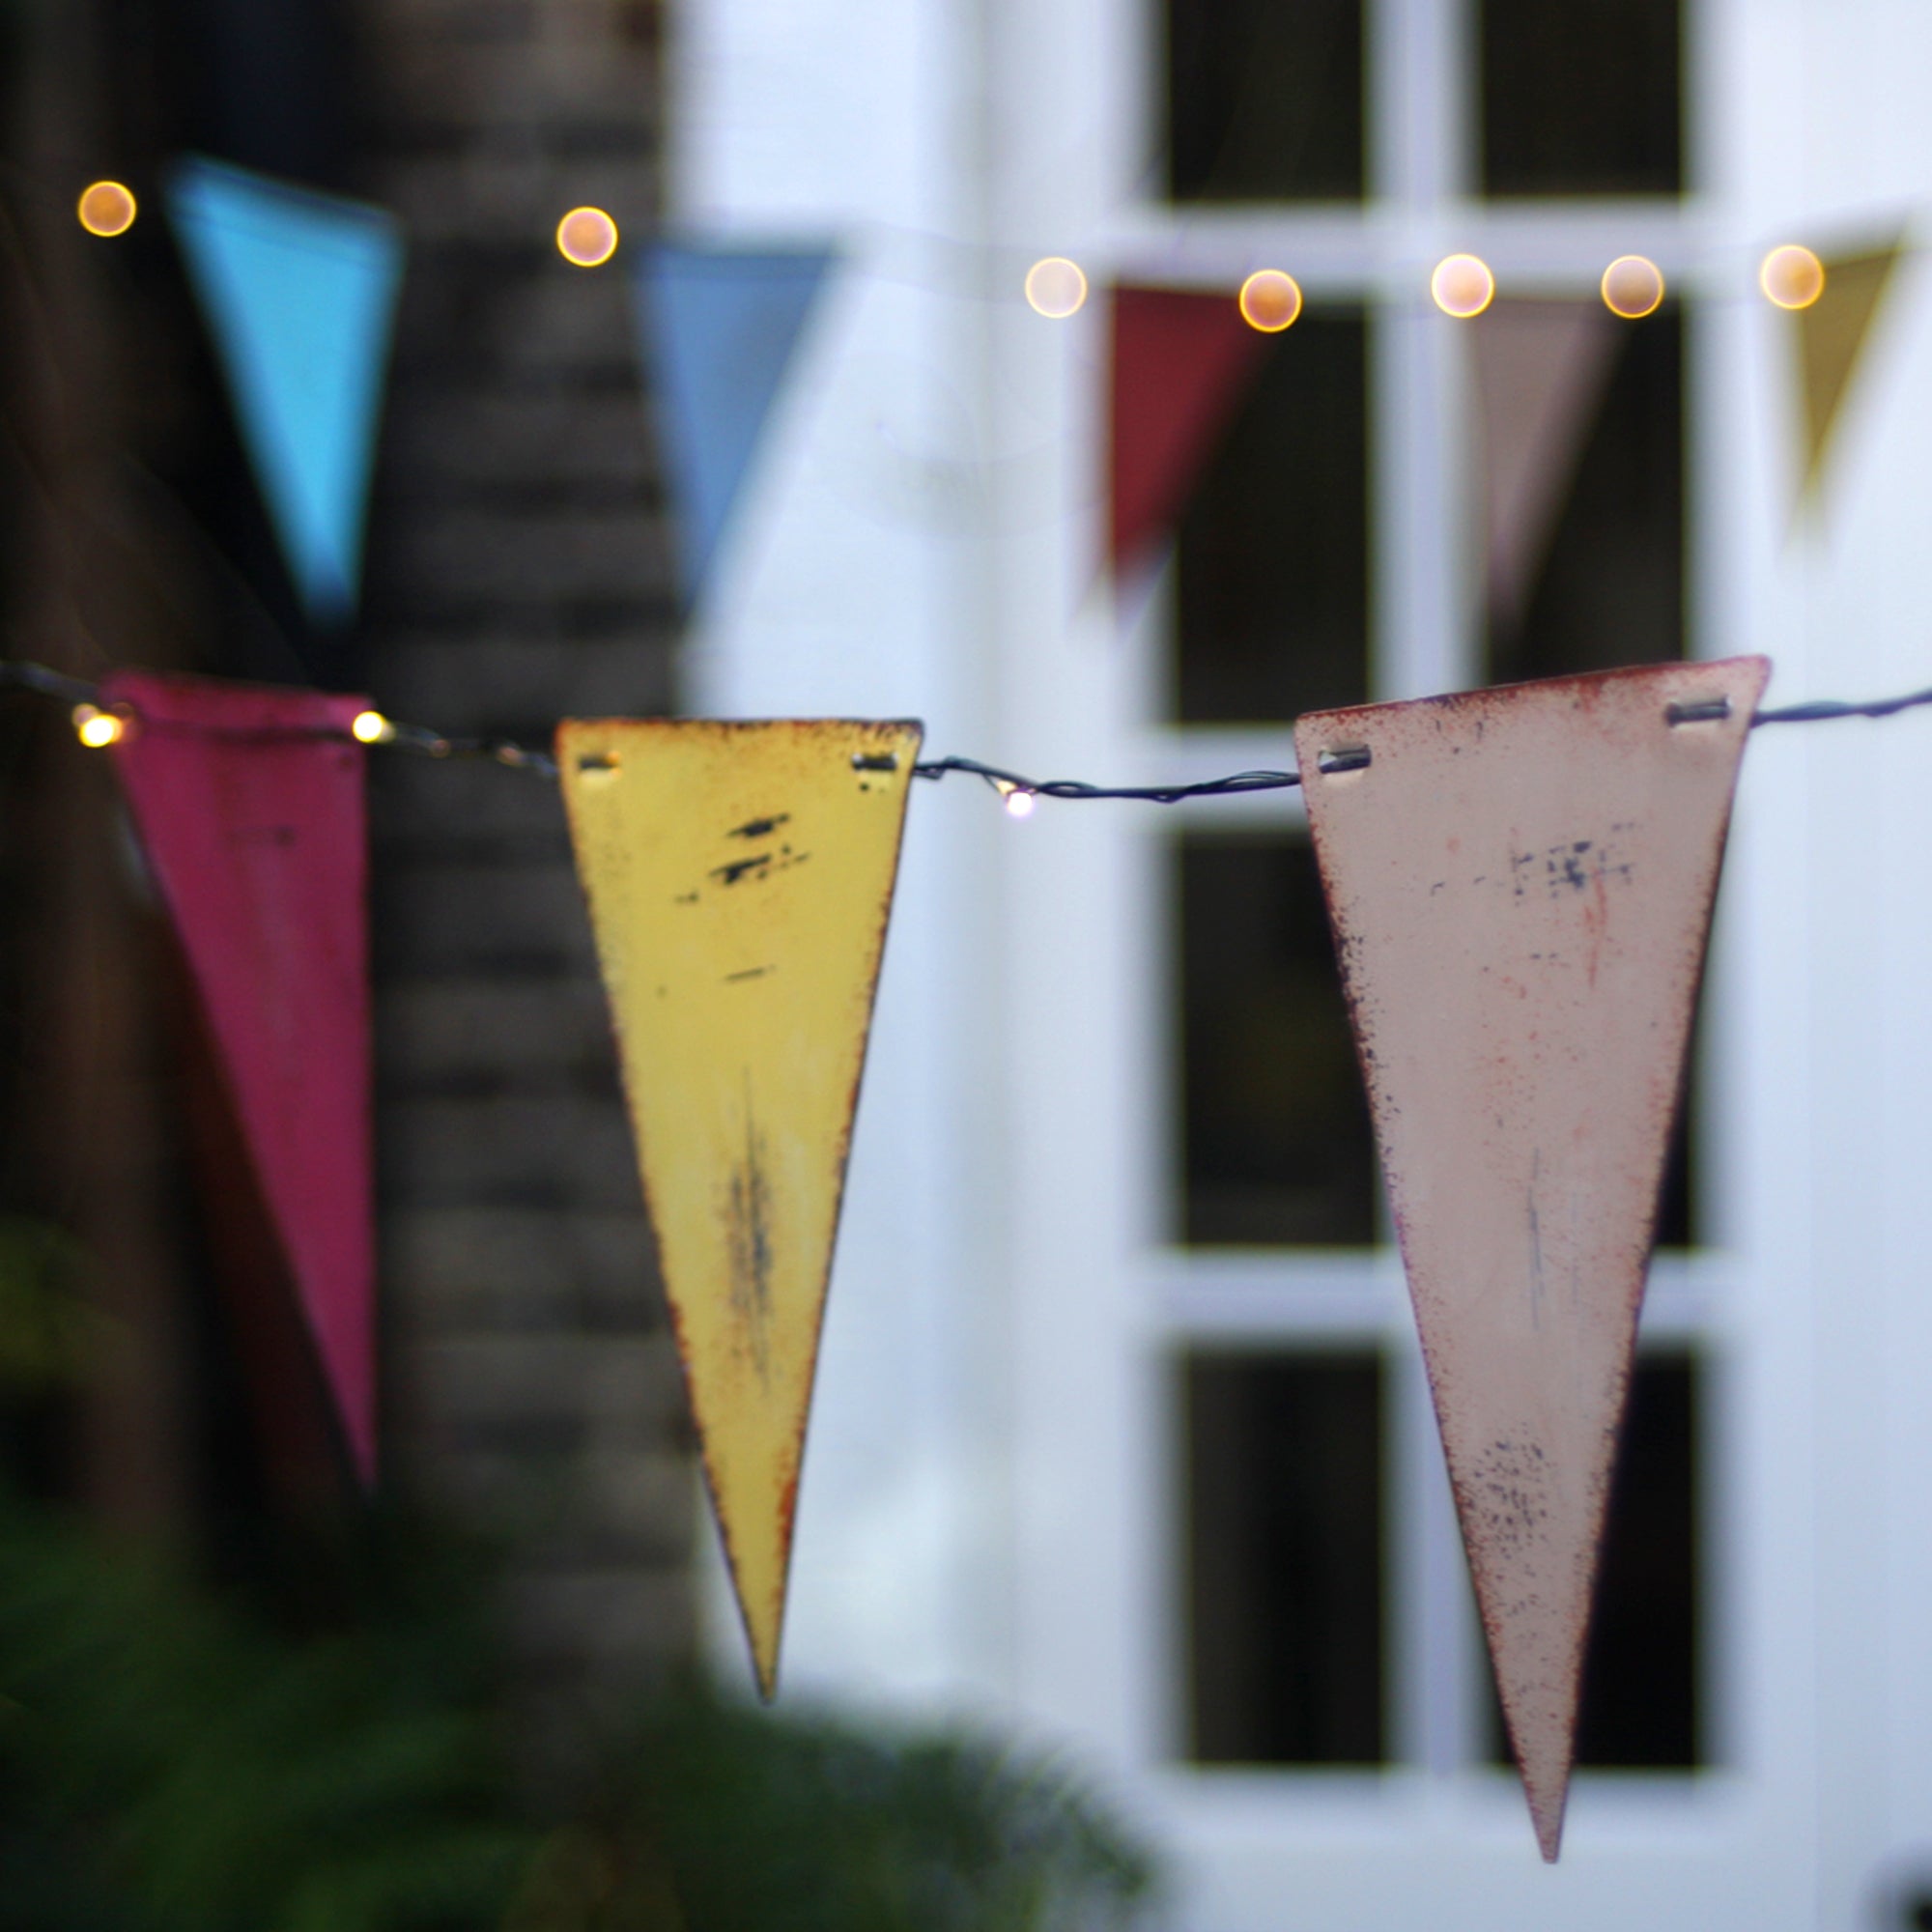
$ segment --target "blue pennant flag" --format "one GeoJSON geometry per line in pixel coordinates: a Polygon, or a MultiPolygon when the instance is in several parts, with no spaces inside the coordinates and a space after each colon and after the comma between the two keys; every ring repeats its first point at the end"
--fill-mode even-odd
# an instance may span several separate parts
{"type": "Polygon", "coordinates": [[[696,601],[834,252],[828,248],[754,252],[682,244],[658,244],[644,251],[634,282],[666,461],[674,496],[686,603],[696,601]]]}
{"type": "Polygon", "coordinates": [[[336,625],[354,613],[359,588],[365,516],[393,317],[403,266],[403,246],[398,222],[378,209],[279,183],[240,168],[194,156],[178,166],[167,185],[168,208],[188,272],[219,354],[242,437],[298,589],[312,620],[336,625]]]}

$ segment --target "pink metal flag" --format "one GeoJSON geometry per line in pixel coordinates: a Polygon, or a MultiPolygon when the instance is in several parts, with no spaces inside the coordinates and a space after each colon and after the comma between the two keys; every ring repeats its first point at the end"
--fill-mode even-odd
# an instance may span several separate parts
{"type": "Polygon", "coordinates": [[[1748,658],[1633,669],[1303,717],[1295,728],[1297,759],[1434,1399],[1498,1689],[1544,1858],[1557,1857],[1574,1749],[1580,1669],[1662,1173],[1742,747],[1770,666],[1748,658]]]}
{"type": "Polygon", "coordinates": [[[366,699],[128,671],[107,680],[101,700],[131,715],[113,752],[135,824],[190,968],[259,1189],[275,1229],[355,1463],[365,1484],[375,1476],[374,1259],[364,754],[348,728],[366,699]]]}

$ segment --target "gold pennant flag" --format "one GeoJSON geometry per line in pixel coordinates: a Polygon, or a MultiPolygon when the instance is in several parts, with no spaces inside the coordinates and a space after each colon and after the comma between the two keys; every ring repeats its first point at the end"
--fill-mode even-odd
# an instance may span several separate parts
{"type": "Polygon", "coordinates": [[[1795,311],[1804,415],[1804,460],[1800,497],[1815,495],[1829,448],[1861,354],[1902,248],[1900,240],[1878,251],[1824,264],[1825,277],[1822,291],[1810,305],[1795,311]]]}
{"type": "Polygon", "coordinates": [[[798,1480],[850,1136],[895,883],[908,791],[923,731],[918,723],[611,721],[564,721],[555,741],[563,792],[615,1029],[643,1185],[712,1496],[763,1694],[775,1690],[798,1480]]]}
{"type": "Polygon", "coordinates": [[[1303,717],[1294,732],[1316,850],[1361,1053],[1392,1209],[1498,1691],[1544,1857],[1556,1858],[1570,1774],[1585,1639],[1666,1151],[1740,758],[1769,665],[1747,657],[1723,663],[1661,666],[1303,717]]]}

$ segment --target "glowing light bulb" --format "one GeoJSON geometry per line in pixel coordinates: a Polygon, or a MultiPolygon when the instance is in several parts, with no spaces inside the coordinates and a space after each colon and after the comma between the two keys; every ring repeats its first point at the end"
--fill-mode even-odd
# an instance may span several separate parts
{"type": "Polygon", "coordinates": [[[611,259],[618,245],[618,229],[612,217],[602,210],[591,207],[580,207],[563,215],[556,231],[556,245],[566,260],[581,268],[598,268],[611,259]]]}
{"type": "Polygon", "coordinates": [[[118,182],[103,180],[92,184],[82,192],[77,205],[78,219],[86,231],[98,237],[110,238],[124,234],[133,225],[138,210],[136,199],[130,190],[118,182]]]}
{"type": "Polygon", "coordinates": [[[390,742],[395,736],[395,726],[384,717],[375,710],[366,710],[355,716],[350,726],[352,734],[358,742],[366,745],[390,742]]]}
{"type": "Polygon", "coordinates": [[[1824,291],[1826,276],[1824,266],[1812,250],[1799,244],[1784,244],[1770,251],[1762,262],[1759,279],[1763,293],[1775,305],[1787,310],[1801,310],[1815,303],[1824,291]]]}
{"type": "Polygon", "coordinates": [[[1496,294],[1493,273],[1480,258],[1467,254],[1456,254],[1444,258],[1434,270],[1430,286],[1433,299],[1445,314],[1457,319],[1472,319],[1488,308],[1496,294]]]}
{"type": "Polygon", "coordinates": [[[1303,305],[1301,290],[1293,277],[1278,270],[1262,270],[1250,274],[1242,284],[1236,303],[1244,322],[1261,332],[1279,332],[1291,327],[1299,316],[1303,305]]]}
{"type": "Polygon", "coordinates": [[[1031,815],[1037,803],[1037,797],[1033,791],[1005,780],[994,780],[995,788],[1000,794],[1008,815],[1017,819],[1023,819],[1031,815]]]}
{"type": "Polygon", "coordinates": [[[1087,298],[1088,282],[1083,270],[1071,260],[1060,257],[1048,257],[1035,263],[1026,275],[1024,288],[1027,301],[1038,314],[1051,319],[1064,319],[1077,312],[1087,298]]]}
{"type": "Polygon", "coordinates": [[[1626,319],[1641,319],[1657,311],[1664,297],[1664,278],[1656,264],[1641,256],[1628,255],[1614,260],[1605,270],[1601,283],[1602,297],[1606,306],[1615,314],[1626,319]]]}
{"type": "Polygon", "coordinates": [[[79,741],[90,749],[103,749],[117,742],[124,734],[124,721],[114,713],[101,710],[91,704],[83,703],[73,708],[71,720],[79,741]]]}

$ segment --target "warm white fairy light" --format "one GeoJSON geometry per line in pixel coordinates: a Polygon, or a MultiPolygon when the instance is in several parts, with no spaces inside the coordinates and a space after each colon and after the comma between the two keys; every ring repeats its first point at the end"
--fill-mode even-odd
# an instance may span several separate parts
{"type": "Polygon", "coordinates": [[[556,231],[556,246],[566,260],[579,268],[597,268],[609,261],[616,251],[619,238],[616,223],[606,211],[588,206],[573,209],[562,217],[556,231]]]}
{"type": "Polygon", "coordinates": [[[1031,815],[1037,803],[1037,796],[1032,790],[1004,780],[995,780],[994,784],[1002,799],[1007,812],[1012,818],[1023,819],[1031,815]]]}
{"type": "Polygon", "coordinates": [[[1438,264],[1431,278],[1431,295],[1435,303],[1445,314],[1460,320],[1473,319],[1490,307],[1495,294],[1494,276],[1486,263],[1472,254],[1452,254],[1438,264]]]}
{"type": "Polygon", "coordinates": [[[365,710],[355,716],[350,727],[352,734],[357,741],[366,745],[390,742],[395,738],[395,726],[382,714],[373,710],[365,710]]]}
{"type": "Polygon", "coordinates": [[[83,703],[74,707],[71,715],[72,724],[79,741],[90,749],[103,749],[117,742],[124,734],[124,721],[114,713],[102,710],[89,703],[83,703]]]}
{"type": "Polygon", "coordinates": [[[1027,273],[1024,286],[1026,299],[1036,312],[1050,319],[1065,319],[1078,311],[1088,297],[1088,279],[1076,262],[1061,257],[1048,257],[1036,262],[1027,273]]]}

